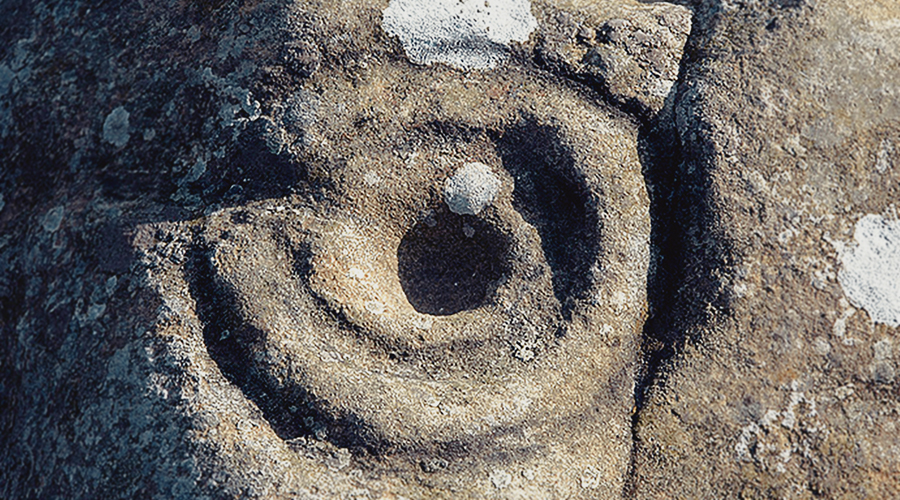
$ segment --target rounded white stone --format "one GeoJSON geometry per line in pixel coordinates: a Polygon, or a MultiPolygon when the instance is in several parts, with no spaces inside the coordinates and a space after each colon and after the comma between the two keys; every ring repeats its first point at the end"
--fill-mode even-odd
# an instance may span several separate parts
{"type": "Polygon", "coordinates": [[[501,181],[491,170],[487,165],[477,162],[466,164],[456,171],[454,175],[448,178],[444,187],[444,199],[451,211],[457,214],[477,215],[495,200],[501,185],[501,181]]]}

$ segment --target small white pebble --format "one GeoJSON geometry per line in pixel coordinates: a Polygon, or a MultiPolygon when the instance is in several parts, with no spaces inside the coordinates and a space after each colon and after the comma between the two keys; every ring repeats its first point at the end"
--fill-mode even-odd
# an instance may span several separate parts
{"type": "Polygon", "coordinates": [[[475,233],[475,229],[468,225],[464,225],[463,227],[463,231],[464,235],[468,238],[470,238],[474,237],[475,233]]]}
{"type": "Polygon", "coordinates": [[[501,185],[501,181],[491,170],[489,166],[479,162],[465,163],[455,174],[447,179],[444,188],[444,199],[451,211],[457,214],[478,215],[484,208],[493,203],[499,192],[501,185]]]}

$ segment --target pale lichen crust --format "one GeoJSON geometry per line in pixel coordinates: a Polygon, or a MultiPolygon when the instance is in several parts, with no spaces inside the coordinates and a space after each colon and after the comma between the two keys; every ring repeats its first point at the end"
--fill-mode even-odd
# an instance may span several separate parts
{"type": "Polygon", "coordinates": [[[852,304],[867,311],[873,321],[895,327],[900,326],[900,259],[900,221],[886,219],[880,215],[870,214],[860,219],[856,224],[854,234],[855,245],[843,249],[840,256],[843,268],[838,275],[839,283],[852,304]]]}
{"type": "Polygon", "coordinates": [[[408,57],[413,64],[430,65],[436,63],[443,63],[462,69],[483,69],[492,68],[505,59],[508,44],[512,41],[525,42],[538,25],[532,13],[529,0],[393,0],[383,14],[383,28],[389,34],[399,38],[408,57]]]}

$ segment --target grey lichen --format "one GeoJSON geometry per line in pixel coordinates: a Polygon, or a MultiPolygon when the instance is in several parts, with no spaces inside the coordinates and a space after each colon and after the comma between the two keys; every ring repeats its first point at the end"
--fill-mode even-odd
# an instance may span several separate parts
{"type": "Polygon", "coordinates": [[[125,146],[128,142],[130,138],[130,127],[129,120],[130,114],[122,105],[114,109],[105,119],[103,127],[103,140],[113,145],[118,148],[125,146]]]}

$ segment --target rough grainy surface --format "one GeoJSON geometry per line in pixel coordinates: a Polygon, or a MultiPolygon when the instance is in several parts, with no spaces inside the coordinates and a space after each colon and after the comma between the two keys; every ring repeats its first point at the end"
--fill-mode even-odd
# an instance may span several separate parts
{"type": "Polygon", "coordinates": [[[897,378],[900,164],[900,8],[888,1],[702,1],[686,5],[593,0],[465,2],[426,13],[420,1],[242,1],[36,2],[8,0],[0,9],[0,498],[891,498],[900,496],[900,438],[897,378]],[[486,204],[477,190],[462,191],[482,209],[460,214],[445,199],[448,179],[472,162],[483,164],[496,179],[486,204]],[[419,29],[447,17],[446,31],[419,29]]]}
{"type": "Polygon", "coordinates": [[[696,221],[685,242],[685,299],[671,311],[683,330],[684,343],[662,367],[635,422],[636,447],[631,495],[641,498],[682,497],[810,498],[893,498],[900,495],[900,434],[898,430],[897,327],[883,315],[883,304],[897,304],[898,285],[869,287],[870,296],[861,300],[853,290],[896,272],[896,240],[873,241],[873,234],[894,234],[900,190],[900,160],[894,152],[900,133],[900,34],[900,8],[893,2],[795,2],[703,5],[695,16],[695,35],[686,48],[687,63],[676,98],[675,115],[684,155],[683,175],[691,190],[701,190],[702,206],[684,213],[696,221]],[[883,247],[880,260],[869,257],[875,245],[883,247]],[[872,220],[884,221],[878,233],[869,228],[872,220]],[[692,328],[684,321],[701,311],[692,328]]]}

